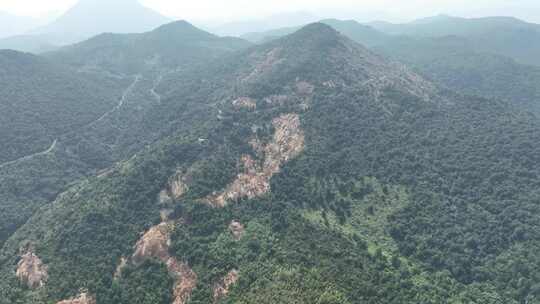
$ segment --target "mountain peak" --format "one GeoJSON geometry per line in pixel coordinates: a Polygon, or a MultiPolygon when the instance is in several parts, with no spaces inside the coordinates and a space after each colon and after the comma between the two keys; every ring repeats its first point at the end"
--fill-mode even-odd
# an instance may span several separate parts
{"type": "Polygon", "coordinates": [[[333,36],[335,37],[340,36],[339,32],[338,32],[330,26],[326,24],[319,22],[315,23],[312,23],[305,26],[295,33],[294,35],[307,35],[316,37],[333,36]]]}
{"type": "Polygon", "coordinates": [[[296,32],[282,39],[282,43],[292,46],[300,46],[305,49],[317,50],[321,51],[330,47],[335,47],[340,39],[347,39],[341,35],[341,34],[331,27],[323,23],[313,23],[303,27],[296,32]]]}
{"type": "Polygon", "coordinates": [[[195,38],[200,39],[211,39],[216,38],[216,36],[200,29],[196,27],[190,23],[184,20],[180,20],[168,23],[160,26],[151,32],[155,34],[162,35],[181,36],[185,39],[195,38]]]}

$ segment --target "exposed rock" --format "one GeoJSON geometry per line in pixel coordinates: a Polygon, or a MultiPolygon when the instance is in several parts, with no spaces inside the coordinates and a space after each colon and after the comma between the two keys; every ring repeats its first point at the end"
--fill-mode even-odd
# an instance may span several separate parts
{"type": "Polygon", "coordinates": [[[236,99],[232,102],[232,103],[234,107],[239,108],[243,108],[252,109],[250,110],[256,109],[257,105],[256,101],[254,99],[247,97],[241,97],[236,99]]]}
{"type": "Polygon", "coordinates": [[[247,155],[242,156],[241,161],[244,169],[242,173],[238,174],[236,178],[223,192],[212,195],[205,200],[215,207],[223,207],[230,201],[234,201],[241,198],[246,197],[250,199],[266,194],[270,189],[270,181],[273,175],[279,172],[282,165],[302,152],[304,148],[304,136],[303,131],[300,127],[300,120],[298,114],[286,114],[272,120],[275,131],[272,141],[265,145],[256,140],[249,142],[252,146],[264,159],[262,165],[257,163],[251,156],[247,155]]]}
{"type": "Polygon", "coordinates": [[[158,196],[158,201],[160,205],[163,205],[170,204],[172,200],[167,189],[162,189],[164,190],[161,190],[158,196]]]}
{"type": "Polygon", "coordinates": [[[127,265],[128,259],[124,257],[121,257],[120,261],[117,267],[114,275],[114,279],[118,279],[122,277],[122,272],[127,265]]]}
{"type": "Polygon", "coordinates": [[[239,272],[236,270],[231,270],[227,275],[214,285],[213,292],[214,303],[219,302],[219,301],[227,296],[229,292],[231,287],[238,281],[239,277],[239,272]]]}
{"type": "Polygon", "coordinates": [[[239,241],[242,237],[244,235],[245,229],[245,228],[240,222],[236,221],[233,220],[230,224],[229,227],[229,229],[233,236],[235,240],[239,241]]]}
{"type": "Polygon", "coordinates": [[[299,95],[309,95],[313,94],[315,87],[311,84],[305,81],[300,81],[296,83],[296,89],[299,95]]]}
{"type": "Polygon", "coordinates": [[[140,264],[146,259],[151,258],[155,258],[165,263],[169,260],[169,253],[168,251],[170,243],[170,226],[166,223],[162,223],[158,225],[153,227],[147,232],[142,236],[135,246],[135,252],[132,257],[133,262],[136,264],[140,264]]]}
{"type": "Polygon", "coordinates": [[[188,190],[189,189],[186,183],[186,178],[184,173],[178,172],[172,179],[170,182],[170,191],[174,199],[177,199],[184,195],[188,190]]]}
{"type": "Polygon", "coordinates": [[[282,106],[288,103],[290,103],[292,98],[290,96],[284,95],[273,95],[266,97],[264,100],[267,104],[272,105],[277,105],[282,106]]]}
{"type": "Polygon", "coordinates": [[[96,304],[96,301],[94,297],[90,295],[86,292],[81,292],[77,297],[66,300],[61,301],[56,304],[96,304]]]}
{"type": "Polygon", "coordinates": [[[169,272],[175,279],[175,283],[173,289],[174,300],[173,304],[184,304],[188,302],[191,296],[192,292],[195,288],[197,283],[197,276],[193,270],[185,263],[178,263],[176,259],[170,257],[167,263],[167,267],[169,272]]]}
{"type": "Polygon", "coordinates": [[[22,255],[17,267],[16,274],[21,283],[27,285],[31,289],[39,288],[44,286],[48,278],[48,268],[36,254],[31,250],[22,255]]]}
{"type": "Polygon", "coordinates": [[[169,221],[171,216],[174,212],[174,210],[172,209],[163,209],[161,210],[160,211],[160,217],[163,223],[169,221]]]}
{"type": "Polygon", "coordinates": [[[174,304],[185,304],[189,299],[193,290],[197,283],[197,276],[187,264],[178,262],[175,258],[170,256],[169,252],[170,242],[170,236],[172,228],[169,223],[165,222],[153,227],[146,232],[137,243],[135,247],[135,252],[131,258],[136,265],[141,263],[146,259],[154,258],[159,260],[167,265],[168,272],[173,276],[175,280],[173,293],[174,297],[174,304]]]}
{"type": "Polygon", "coordinates": [[[250,74],[241,81],[243,82],[247,82],[251,81],[255,79],[262,74],[269,72],[272,68],[274,66],[281,62],[282,60],[280,56],[282,49],[280,48],[275,48],[264,54],[253,54],[252,56],[260,58],[253,58],[256,60],[256,64],[250,74]]]}

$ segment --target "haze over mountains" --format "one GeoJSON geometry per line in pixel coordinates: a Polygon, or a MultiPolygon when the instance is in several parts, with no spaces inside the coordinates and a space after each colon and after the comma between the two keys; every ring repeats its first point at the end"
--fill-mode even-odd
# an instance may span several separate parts
{"type": "Polygon", "coordinates": [[[81,41],[101,33],[139,33],[151,30],[172,20],[152,10],[141,5],[138,0],[116,0],[112,1],[102,0],[81,0],[54,21],[41,27],[32,29],[28,28],[24,35],[0,40],[0,49],[11,48],[24,51],[39,52],[51,50],[52,48],[81,41]]]}
{"type": "MultiPolygon", "coordinates": [[[[198,28],[185,21],[175,21],[130,33],[126,23],[115,33],[100,33],[85,40],[37,55],[10,50],[0,51],[0,256],[0,304],[154,304],[253,303],[268,304],[303,303],[350,304],[540,304],[540,101],[540,69],[528,55],[535,43],[501,45],[497,32],[533,38],[537,26],[516,20],[494,18],[475,20],[439,16],[402,25],[370,24],[332,19],[295,27],[279,28],[238,38],[221,37],[198,28]],[[479,41],[494,47],[492,52],[479,45],[479,41]]],[[[71,16],[109,6],[105,2],[83,1],[47,29],[61,32],[65,25],[79,26],[71,16]]],[[[134,10],[124,20],[156,15],[127,0],[122,4],[134,10]]],[[[87,35],[94,29],[82,26],[71,33],[87,35]]]]}

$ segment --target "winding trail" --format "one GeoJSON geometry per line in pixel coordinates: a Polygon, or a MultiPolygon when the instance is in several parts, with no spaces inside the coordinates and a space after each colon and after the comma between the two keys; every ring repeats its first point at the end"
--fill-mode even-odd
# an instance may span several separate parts
{"type": "Polygon", "coordinates": [[[87,125],[90,126],[96,123],[101,121],[107,117],[115,112],[122,107],[127,99],[128,94],[131,93],[131,92],[138,82],[141,80],[142,76],[137,74],[134,80],[131,84],[124,92],[118,104],[112,109],[104,114],[96,120],[87,125]]]}
{"type": "Polygon", "coordinates": [[[150,92],[157,101],[159,105],[160,103],[161,105],[161,100],[162,98],[160,94],[159,94],[155,91],[157,87],[161,82],[163,79],[163,75],[159,75],[155,82],[154,81],[154,85],[150,91],[150,92]]]}
{"type": "MultiPolygon", "coordinates": [[[[100,121],[101,121],[122,107],[127,99],[127,97],[131,92],[138,82],[141,80],[142,76],[140,75],[136,75],[134,81],[130,85],[124,92],[118,104],[112,109],[104,114],[94,121],[91,122],[84,127],[91,126],[100,121]]],[[[58,142],[58,138],[56,138],[48,149],[44,150],[44,151],[25,156],[2,164],[0,164],[0,170],[8,166],[32,159],[36,157],[46,155],[52,152],[56,147],[58,142]]],[[[159,94],[155,93],[160,97],[159,94]]]]}
{"type": "Polygon", "coordinates": [[[32,159],[39,156],[46,155],[52,152],[55,148],[57,144],[58,140],[59,139],[55,139],[51,145],[47,150],[30,155],[11,161],[5,163],[0,165],[0,169],[20,162],[32,159]]]}

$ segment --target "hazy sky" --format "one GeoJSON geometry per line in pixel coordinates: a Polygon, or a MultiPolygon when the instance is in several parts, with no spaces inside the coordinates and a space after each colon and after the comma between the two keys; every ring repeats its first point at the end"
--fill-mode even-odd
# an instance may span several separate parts
{"type": "MultiPolygon", "coordinates": [[[[297,11],[308,12],[321,17],[352,18],[362,21],[369,21],[375,19],[386,19],[392,21],[402,21],[444,13],[458,16],[475,17],[493,15],[510,15],[531,21],[540,23],[540,0],[267,0],[141,0],[140,2],[168,16],[195,21],[206,21],[223,22],[240,20],[255,19],[285,12],[293,12],[297,11]]],[[[39,16],[55,11],[64,11],[78,0],[0,0],[0,11],[5,11],[19,15],[39,16]]]]}

